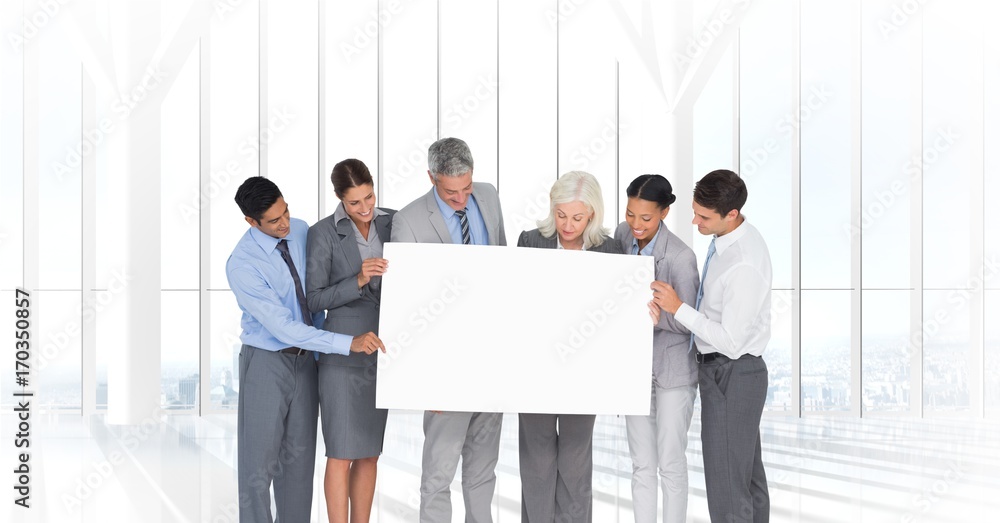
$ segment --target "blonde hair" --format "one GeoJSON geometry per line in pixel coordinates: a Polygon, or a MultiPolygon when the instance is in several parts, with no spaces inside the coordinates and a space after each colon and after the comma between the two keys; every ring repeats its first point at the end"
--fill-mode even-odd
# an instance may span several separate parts
{"type": "Polygon", "coordinates": [[[592,174],[582,171],[571,171],[560,176],[550,189],[550,212],[546,218],[538,221],[537,225],[542,236],[549,238],[553,237],[557,234],[555,222],[555,206],[576,201],[582,202],[593,215],[592,219],[588,222],[583,233],[584,249],[589,249],[604,242],[609,232],[603,225],[603,218],[604,210],[602,193],[598,181],[592,174]]]}

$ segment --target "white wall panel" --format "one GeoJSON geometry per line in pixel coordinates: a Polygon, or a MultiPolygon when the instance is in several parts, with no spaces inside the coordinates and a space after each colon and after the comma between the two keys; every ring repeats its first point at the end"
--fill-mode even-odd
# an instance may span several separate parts
{"type": "Polygon", "coordinates": [[[500,178],[499,187],[509,245],[516,245],[517,235],[522,231],[536,228],[538,219],[543,219],[549,211],[549,191],[557,176],[557,54],[556,30],[552,16],[556,7],[556,1],[540,2],[530,0],[500,1],[499,10],[499,101],[498,138],[500,178]]]}
{"type": "Polygon", "coordinates": [[[196,289],[199,285],[199,261],[201,253],[199,242],[199,220],[203,209],[192,203],[197,200],[200,183],[200,116],[199,92],[200,86],[199,49],[196,45],[163,100],[161,127],[161,176],[160,183],[161,207],[161,248],[163,253],[169,255],[170,262],[162,265],[161,288],[183,289],[196,289]]]}
{"type": "Polygon", "coordinates": [[[259,174],[260,134],[258,128],[258,0],[246,0],[237,6],[212,18],[209,36],[209,107],[202,107],[202,118],[208,118],[209,182],[202,185],[196,204],[209,210],[211,230],[208,244],[210,248],[210,268],[208,288],[229,288],[225,273],[225,263],[247,225],[233,199],[237,189],[244,179],[259,174]]]}
{"type": "Polygon", "coordinates": [[[382,205],[398,209],[427,192],[431,186],[427,176],[427,147],[438,139],[438,3],[428,0],[401,3],[400,12],[391,23],[382,28],[381,97],[380,129],[382,142],[382,205]]]}
{"type": "Polygon", "coordinates": [[[740,174],[748,185],[749,197],[744,209],[749,219],[761,232],[767,241],[773,269],[773,287],[778,288],[791,288],[798,285],[793,279],[792,225],[790,221],[793,217],[793,166],[793,148],[797,148],[794,134],[786,132],[782,126],[787,119],[795,117],[794,104],[795,68],[798,64],[796,50],[796,4],[789,0],[760,0],[754,3],[741,27],[740,40],[740,174]]]}
{"type": "Polygon", "coordinates": [[[798,128],[801,135],[801,194],[802,288],[851,288],[851,261],[852,159],[857,151],[852,151],[852,123],[856,116],[852,112],[852,28],[857,21],[851,18],[855,11],[840,3],[805,2],[801,5],[802,43],[799,113],[779,125],[787,134],[798,128]]]}
{"type": "Polygon", "coordinates": [[[919,37],[920,24],[915,22],[901,26],[879,24],[893,4],[888,0],[862,3],[862,66],[861,77],[862,99],[862,195],[860,228],[851,232],[862,236],[862,281],[865,288],[911,288],[911,243],[915,234],[919,238],[920,230],[911,230],[910,209],[914,191],[919,191],[920,173],[919,147],[912,144],[912,129],[920,129],[919,113],[914,115],[911,108],[920,105],[921,85],[911,72],[913,63],[920,58],[920,48],[912,42],[915,33],[919,37]]]}
{"type": "MultiPolygon", "coordinates": [[[[0,207],[6,210],[8,217],[0,226],[0,288],[9,289],[21,285],[23,273],[23,165],[22,161],[23,139],[23,46],[3,45],[0,49],[0,186],[4,187],[0,195],[0,207]]],[[[0,6],[0,31],[5,35],[22,36],[23,3],[19,2],[2,2],[0,6]]]]}
{"type": "Polygon", "coordinates": [[[77,219],[73,218],[81,215],[81,173],[82,157],[93,155],[98,148],[106,146],[107,140],[104,130],[81,129],[81,62],[72,42],[65,32],[50,26],[38,31],[34,42],[38,47],[38,99],[40,110],[37,130],[38,134],[38,176],[39,198],[38,203],[39,233],[39,287],[47,289],[79,289],[81,280],[81,230],[77,219]]]}
{"type": "Polygon", "coordinates": [[[969,0],[957,0],[937,6],[930,4],[924,6],[923,87],[924,141],[922,154],[924,165],[924,268],[923,275],[925,288],[940,288],[969,287],[973,240],[971,227],[955,227],[954,223],[968,224],[972,218],[973,183],[983,175],[975,168],[977,145],[982,139],[981,119],[982,112],[981,99],[982,79],[982,25],[966,23],[978,13],[969,0]]]}
{"type": "MultiPolygon", "coordinates": [[[[320,93],[324,120],[321,139],[322,160],[319,174],[324,196],[320,217],[331,214],[339,202],[334,193],[329,177],[335,163],[348,158],[357,158],[366,164],[375,179],[379,173],[379,48],[379,33],[402,12],[401,2],[393,1],[382,4],[377,0],[323,3],[322,10],[325,15],[325,30],[321,35],[324,67],[321,79],[324,90],[320,93]]],[[[376,178],[376,191],[381,189],[376,178]]],[[[380,195],[378,204],[383,205],[380,195]]]]}
{"type": "Polygon", "coordinates": [[[260,124],[261,142],[265,144],[267,151],[267,176],[279,186],[293,216],[303,219],[311,224],[317,221],[319,209],[318,122],[320,117],[318,109],[318,3],[314,0],[287,0],[279,2],[266,2],[263,12],[266,17],[266,56],[261,56],[266,66],[266,78],[261,78],[266,90],[263,118],[260,124]]]}
{"type": "Polygon", "coordinates": [[[475,162],[474,177],[476,181],[496,184],[498,177],[498,87],[498,15],[497,0],[441,0],[439,20],[440,45],[439,52],[440,69],[439,84],[440,99],[439,116],[441,137],[453,136],[465,140],[469,145],[475,162]]]}
{"type": "Polygon", "coordinates": [[[578,6],[572,11],[558,18],[559,74],[558,85],[559,153],[558,170],[560,175],[569,171],[580,170],[593,174],[601,185],[605,207],[604,225],[609,228],[617,225],[616,200],[616,184],[618,142],[616,57],[612,46],[607,45],[603,36],[607,34],[607,21],[615,15],[607,4],[587,3],[578,6]]]}

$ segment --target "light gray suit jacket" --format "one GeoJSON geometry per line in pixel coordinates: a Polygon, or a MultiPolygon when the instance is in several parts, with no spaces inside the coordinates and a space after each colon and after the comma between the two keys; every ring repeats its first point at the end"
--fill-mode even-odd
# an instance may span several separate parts
{"type": "MultiPolygon", "coordinates": [[[[323,325],[324,330],[355,336],[378,331],[379,319],[380,289],[373,291],[368,284],[358,290],[356,276],[361,270],[362,261],[355,233],[348,217],[335,224],[332,214],[310,227],[308,232],[307,249],[306,289],[308,306],[312,312],[326,311],[326,318],[323,325]]],[[[351,353],[346,356],[335,354],[320,354],[320,362],[344,366],[369,366],[377,363],[377,354],[351,353]]],[[[380,238],[383,243],[390,241],[392,220],[395,210],[379,208],[389,215],[374,217],[374,225],[380,238]]]]}
{"type": "MultiPolygon", "coordinates": [[[[433,186],[429,192],[405,206],[394,215],[392,225],[392,242],[429,243],[452,243],[452,239],[433,194],[433,186]]],[[[489,245],[506,245],[505,234],[501,208],[497,191],[492,184],[474,182],[472,195],[475,199],[486,225],[489,245]]]]}
{"type": "MultiPolygon", "coordinates": [[[[653,382],[662,389],[696,384],[698,379],[698,370],[695,356],[696,348],[688,352],[690,340],[690,331],[678,322],[672,314],[661,312],[660,321],[654,326],[653,347],[653,382]]],[[[659,236],[653,252],[656,280],[665,282],[673,286],[681,300],[693,307],[696,300],[699,283],[699,276],[695,254],[681,239],[667,229],[662,220],[659,225],[659,236]]],[[[632,237],[628,223],[623,221],[618,227],[615,233],[615,238],[624,253],[630,253],[631,249],[632,237]]]]}

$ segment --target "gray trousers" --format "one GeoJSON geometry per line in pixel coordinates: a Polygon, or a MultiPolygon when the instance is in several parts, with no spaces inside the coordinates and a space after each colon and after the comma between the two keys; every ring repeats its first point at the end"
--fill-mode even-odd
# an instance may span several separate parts
{"type": "Polygon", "coordinates": [[[318,407],[317,368],[312,353],[299,356],[265,350],[243,344],[240,354],[240,384],[237,426],[238,444],[238,467],[239,515],[241,523],[257,523],[277,521],[281,523],[309,523],[316,450],[318,407]],[[277,520],[272,519],[270,489],[273,481],[277,520]]]}
{"type": "Polygon", "coordinates": [[[592,518],[593,433],[596,415],[519,414],[519,464],[522,487],[522,523],[590,523],[592,518]]]}
{"type": "Polygon", "coordinates": [[[765,363],[761,357],[745,356],[736,360],[721,358],[699,366],[699,380],[702,404],[702,445],[707,498],[711,521],[717,523],[767,523],[769,519],[769,497],[766,476],[761,457],[759,427],[768,384],[768,375],[765,363]]]}
{"type": "Polygon", "coordinates": [[[492,502],[496,481],[495,469],[498,458],[502,413],[444,412],[436,413],[426,410],[423,425],[425,438],[423,449],[420,494],[420,523],[450,523],[452,519],[452,507],[450,497],[450,485],[455,476],[460,456],[462,461],[462,485],[467,523],[492,523],[492,502]]]}

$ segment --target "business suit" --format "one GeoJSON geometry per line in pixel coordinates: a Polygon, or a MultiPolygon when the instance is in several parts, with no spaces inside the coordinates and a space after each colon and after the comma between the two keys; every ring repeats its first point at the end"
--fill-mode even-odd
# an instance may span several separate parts
{"type": "MultiPolygon", "coordinates": [[[[463,464],[462,483],[467,522],[492,522],[491,505],[496,482],[495,469],[498,457],[502,413],[446,412],[436,413],[428,411],[424,414],[423,426],[425,438],[423,449],[420,497],[420,521],[427,523],[451,522],[450,484],[454,477],[460,456],[463,464]]],[[[456,243],[445,222],[433,186],[428,193],[412,202],[396,213],[392,223],[392,242],[456,243]]],[[[471,195],[479,209],[487,235],[485,242],[491,245],[506,245],[502,213],[497,191],[491,184],[474,183],[471,195]]]]}
{"type": "MultiPolygon", "coordinates": [[[[580,522],[590,523],[592,518],[593,432],[596,415],[547,414],[523,413],[519,415],[519,466],[522,485],[522,523],[580,522]]],[[[517,243],[518,247],[558,249],[557,236],[544,237],[538,229],[522,232],[517,243]]],[[[604,240],[600,245],[591,246],[590,251],[616,254],[622,253],[616,241],[604,236],[604,240]]]]}
{"type": "MultiPolygon", "coordinates": [[[[310,311],[326,313],[323,329],[354,335],[378,331],[380,296],[381,289],[377,281],[370,281],[359,290],[356,277],[361,271],[362,256],[355,227],[340,204],[335,213],[312,226],[308,232],[307,299],[310,311]]],[[[356,459],[380,455],[387,417],[386,409],[375,409],[376,354],[352,353],[348,355],[324,354],[319,356],[319,397],[327,458],[356,459]]],[[[393,210],[377,208],[371,226],[382,243],[390,239],[393,210]]]]}
{"type": "MultiPolygon", "coordinates": [[[[688,475],[686,458],[687,436],[692,416],[694,399],[697,388],[698,372],[694,351],[689,351],[690,331],[678,322],[672,314],[661,311],[659,322],[654,327],[651,396],[651,413],[646,416],[626,416],[626,425],[633,466],[633,512],[637,523],[656,522],[657,476],[663,493],[663,523],[679,523],[685,521],[688,491],[688,475]]],[[[696,259],[692,250],[660,221],[652,251],[656,280],[672,284],[682,302],[694,304],[699,283],[696,259]]],[[[623,222],[616,228],[615,237],[623,252],[631,253],[633,239],[628,222],[623,222]]]]}

